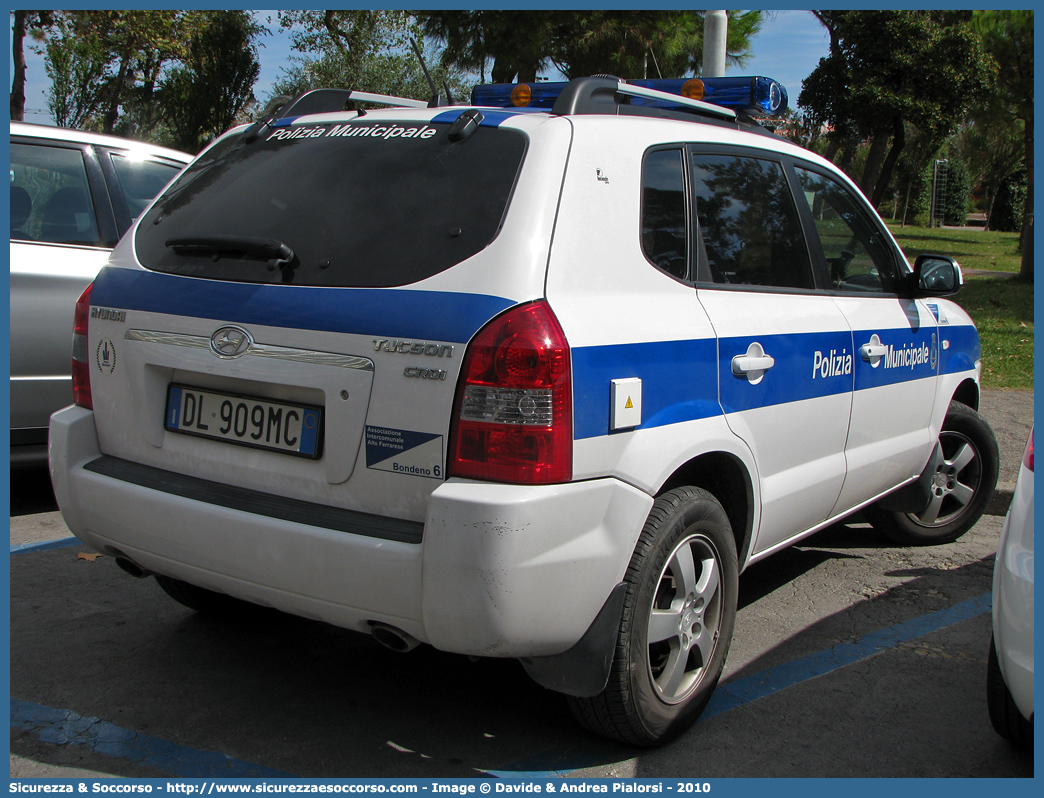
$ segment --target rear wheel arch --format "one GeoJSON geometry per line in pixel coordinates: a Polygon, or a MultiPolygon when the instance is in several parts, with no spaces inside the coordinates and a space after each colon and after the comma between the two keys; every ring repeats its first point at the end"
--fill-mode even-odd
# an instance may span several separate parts
{"type": "Polygon", "coordinates": [[[673,489],[685,486],[701,488],[709,492],[719,501],[727,515],[734,534],[741,571],[746,561],[746,556],[752,537],[754,513],[754,490],[753,481],[746,465],[733,454],[725,452],[710,452],[694,458],[677,469],[665,482],[657,493],[657,497],[673,489]]]}

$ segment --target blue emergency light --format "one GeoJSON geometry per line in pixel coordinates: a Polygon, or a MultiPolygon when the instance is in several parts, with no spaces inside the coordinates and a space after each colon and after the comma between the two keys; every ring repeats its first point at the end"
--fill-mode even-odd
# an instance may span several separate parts
{"type": "MultiPolygon", "coordinates": [[[[786,110],[788,99],[786,89],[777,81],[763,77],[718,77],[714,78],[697,78],[633,80],[620,83],[624,86],[644,88],[667,93],[691,101],[697,101],[733,111],[769,116],[780,116],[786,110]]],[[[551,110],[568,82],[545,82],[541,83],[496,84],[481,85],[473,89],[471,99],[473,105],[484,107],[543,110],[551,110]]],[[[650,96],[629,96],[629,104],[671,108],[669,99],[650,96]]]]}

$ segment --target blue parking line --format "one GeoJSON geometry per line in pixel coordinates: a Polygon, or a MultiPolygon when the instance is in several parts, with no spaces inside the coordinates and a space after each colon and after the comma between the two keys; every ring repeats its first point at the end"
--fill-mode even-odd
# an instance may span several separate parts
{"type": "MultiPolygon", "coordinates": [[[[720,684],[700,718],[701,722],[817,677],[863,660],[901,644],[991,611],[991,592],[951,606],[869,634],[850,642],[844,642],[801,658],[740,679],[720,684]]],[[[521,778],[526,779],[557,778],[604,761],[605,757],[594,749],[564,756],[560,752],[545,752],[487,772],[499,778],[521,778]]]]}
{"type": "Polygon", "coordinates": [[[16,699],[11,697],[11,728],[33,732],[41,742],[87,748],[95,752],[149,766],[180,778],[292,778],[291,774],[229,757],[221,753],[195,749],[125,729],[95,717],[83,717],[72,711],[56,709],[16,699]]]}
{"type": "Polygon", "coordinates": [[[869,634],[850,642],[841,643],[798,660],[777,666],[766,671],[720,685],[700,718],[707,719],[822,675],[863,660],[903,643],[991,611],[991,593],[987,593],[952,606],[869,634]]]}
{"type": "Polygon", "coordinates": [[[55,540],[11,546],[11,555],[22,553],[45,551],[55,549],[71,547],[79,545],[85,545],[78,538],[72,537],[55,540]]]}
{"type": "MultiPolygon", "coordinates": [[[[181,777],[223,777],[228,778],[293,777],[289,774],[230,758],[217,752],[201,751],[121,728],[98,718],[84,718],[69,710],[59,710],[11,698],[11,728],[34,731],[42,742],[82,746],[107,755],[145,764],[181,777]]],[[[703,721],[865,659],[904,643],[991,611],[992,593],[987,593],[952,606],[868,634],[752,675],[720,684],[701,717],[703,721]]],[[[605,761],[604,749],[594,746],[580,751],[548,751],[484,772],[493,777],[535,779],[559,778],[605,761]]],[[[75,537],[41,543],[11,547],[11,554],[75,546],[81,542],[75,537]]]]}

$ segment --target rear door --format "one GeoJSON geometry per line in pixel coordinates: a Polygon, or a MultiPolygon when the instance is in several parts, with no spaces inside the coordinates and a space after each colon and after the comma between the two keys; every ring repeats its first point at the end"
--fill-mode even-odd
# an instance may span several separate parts
{"type": "Polygon", "coordinates": [[[845,480],[845,447],[852,401],[853,347],[849,324],[831,296],[818,285],[801,226],[790,175],[779,156],[756,150],[700,148],[690,154],[698,232],[698,298],[710,317],[718,339],[719,400],[731,430],[749,445],[757,461],[762,503],[762,521],[754,546],[760,555],[828,518],[845,480]]]}

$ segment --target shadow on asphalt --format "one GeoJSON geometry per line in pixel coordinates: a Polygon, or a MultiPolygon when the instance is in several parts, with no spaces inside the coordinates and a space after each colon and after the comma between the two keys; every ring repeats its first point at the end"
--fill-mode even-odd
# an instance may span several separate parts
{"type": "Polygon", "coordinates": [[[11,471],[10,488],[10,516],[18,516],[55,511],[58,507],[52,489],[49,472],[45,466],[36,468],[16,469],[11,471]]]}

